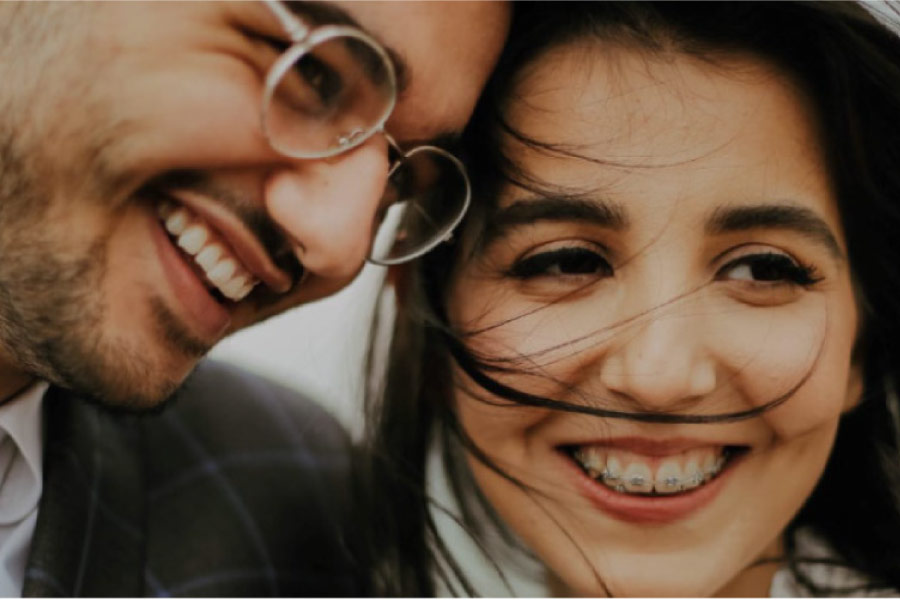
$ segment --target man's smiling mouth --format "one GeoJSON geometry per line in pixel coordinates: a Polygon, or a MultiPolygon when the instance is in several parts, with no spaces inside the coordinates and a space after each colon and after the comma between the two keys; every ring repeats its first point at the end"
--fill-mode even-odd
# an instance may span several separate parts
{"type": "Polygon", "coordinates": [[[162,201],[157,204],[157,213],[170,237],[173,241],[187,256],[191,257],[206,284],[234,303],[243,300],[259,282],[242,264],[229,247],[203,219],[184,206],[178,206],[166,201],[162,201]]]}
{"type": "Polygon", "coordinates": [[[278,297],[292,289],[304,276],[303,266],[296,262],[283,266],[276,264],[258,235],[237,213],[236,207],[221,198],[194,191],[191,187],[147,185],[140,194],[148,200],[161,227],[161,232],[199,283],[221,307],[229,308],[251,298],[268,299],[278,297]]]}

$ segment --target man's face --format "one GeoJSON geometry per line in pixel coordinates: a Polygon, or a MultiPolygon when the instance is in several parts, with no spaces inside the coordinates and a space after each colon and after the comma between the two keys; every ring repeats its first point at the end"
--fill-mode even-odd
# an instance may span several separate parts
{"type": "MultiPolygon", "coordinates": [[[[327,160],[303,161],[285,158],[269,146],[260,128],[259,106],[266,72],[289,41],[280,23],[262,3],[87,3],[0,7],[0,26],[10,55],[2,55],[5,84],[0,99],[0,343],[0,367],[32,373],[124,408],[152,407],[172,392],[202,355],[224,335],[291,307],[336,292],[356,275],[366,256],[388,168],[386,141],[378,135],[351,152],[327,160]]],[[[404,86],[386,128],[403,147],[452,135],[462,129],[505,38],[508,16],[504,4],[454,3],[343,3],[291,6],[295,11],[318,22],[355,21],[400,59],[404,86]]]]}

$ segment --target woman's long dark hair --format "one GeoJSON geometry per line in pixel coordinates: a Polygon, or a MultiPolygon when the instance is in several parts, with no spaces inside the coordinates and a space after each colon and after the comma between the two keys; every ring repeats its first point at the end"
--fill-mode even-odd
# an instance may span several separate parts
{"type": "MultiPolygon", "coordinates": [[[[510,41],[464,138],[473,184],[474,206],[463,227],[464,237],[480,230],[489,217],[498,188],[506,181],[530,185],[501,151],[500,137],[517,134],[502,119],[517,73],[552,45],[593,37],[652,51],[670,50],[706,59],[737,54],[758,57],[776,66],[804,90],[816,110],[827,166],[837,196],[860,306],[861,328],[854,355],[864,366],[864,398],[858,407],[842,419],[833,453],[817,488],[789,527],[785,537],[787,559],[798,580],[817,595],[850,593],[848,589],[822,589],[806,576],[803,559],[793,551],[793,532],[802,527],[814,530],[839,551],[841,559],[876,583],[900,590],[900,344],[900,38],[859,4],[834,2],[706,3],[550,3],[517,4],[510,41]]],[[[426,489],[426,455],[436,439],[444,441],[445,465],[473,537],[479,537],[478,523],[466,498],[478,497],[457,449],[478,453],[459,426],[452,404],[454,362],[489,392],[523,403],[540,404],[542,400],[499,385],[485,361],[473,355],[448,325],[444,306],[451,271],[465,256],[459,243],[443,245],[395,278],[398,307],[386,374],[367,400],[367,436],[361,490],[367,508],[360,538],[377,595],[431,596],[435,591],[435,576],[456,567],[437,534],[426,489]]],[[[458,593],[474,594],[462,577],[455,577],[463,586],[458,593]]]]}

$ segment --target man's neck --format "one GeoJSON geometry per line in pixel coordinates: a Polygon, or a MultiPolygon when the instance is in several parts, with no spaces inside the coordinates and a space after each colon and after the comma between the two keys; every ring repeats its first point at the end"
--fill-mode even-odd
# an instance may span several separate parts
{"type": "Polygon", "coordinates": [[[4,362],[0,361],[0,405],[4,404],[9,400],[14,397],[29,385],[35,378],[31,375],[20,370],[9,367],[4,362]]]}

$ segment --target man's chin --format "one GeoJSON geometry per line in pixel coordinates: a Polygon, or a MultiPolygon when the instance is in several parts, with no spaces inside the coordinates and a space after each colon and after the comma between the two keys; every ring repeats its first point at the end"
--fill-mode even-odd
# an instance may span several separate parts
{"type": "Polygon", "coordinates": [[[170,344],[159,344],[154,348],[148,348],[149,344],[137,344],[133,342],[97,348],[92,352],[83,349],[80,354],[70,347],[70,360],[50,380],[61,387],[71,390],[93,404],[111,412],[136,414],[153,413],[162,410],[201,360],[206,350],[206,346],[194,348],[197,353],[186,353],[183,347],[170,344]]]}
{"type": "Polygon", "coordinates": [[[85,388],[81,386],[72,388],[86,400],[108,412],[118,414],[130,414],[134,415],[158,413],[173,402],[189,373],[177,380],[161,378],[152,381],[103,383],[85,388]]]}

